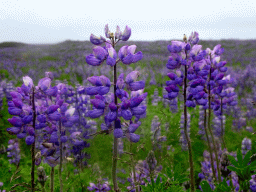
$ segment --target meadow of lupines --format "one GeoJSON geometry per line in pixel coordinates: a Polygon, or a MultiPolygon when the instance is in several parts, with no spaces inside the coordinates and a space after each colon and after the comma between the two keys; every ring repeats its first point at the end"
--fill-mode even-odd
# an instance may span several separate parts
{"type": "Polygon", "coordinates": [[[256,97],[254,93],[256,80],[254,62],[255,40],[247,41],[210,41],[200,44],[198,32],[192,32],[188,39],[185,34],[183,39],[169,42],[128,42],[132,32],[128,25],[122,33],[118,25],[115,33],[111,33],[106,24],[104,37],[91,34],[90,41],[94,47],[86,43],[68,41],[55,45],[26,45],[11,43],[3,43],[0,50],[1,82],[0,92],[1,120],[0,129],[1,133],[0,158],[1,167],[0,176],[0,190],[16,191],[153,191],[256,191],[256,181],[254,173],[256,166],[253,130],[256,114],[254,104],[256,97]]]}

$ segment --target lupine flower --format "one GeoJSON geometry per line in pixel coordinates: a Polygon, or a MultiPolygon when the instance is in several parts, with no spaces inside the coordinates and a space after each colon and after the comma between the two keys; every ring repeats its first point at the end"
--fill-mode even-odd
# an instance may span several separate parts
{"type": "Polygon", "coordinates": [[[11,158],[13,159],[9,159],[10,164],[15,164],[17,166],[19,164],[20,158],[20,152],[19,143],[17,139],[12,139],[8,141],[8,145],[9,143],[7,150],[7,157],[11,158]]]}
{"type": "Polygon", "coordinates": [[[86,188],[90,191],[94,191],[94,190],[99,192],[103,191],[101,192],[110,191],[111,189],[108,183],[108,182],[105,182],[102,184],[99,183],[95,185],[94,183],[90,183],[90,186],[86,188]]]}
{"type": "Polygon", "coordinates": [[[250,149],[251,151],[251,139],[245,138],[242,140],[242,146],[241,146],[243,157],[250,149]]]}

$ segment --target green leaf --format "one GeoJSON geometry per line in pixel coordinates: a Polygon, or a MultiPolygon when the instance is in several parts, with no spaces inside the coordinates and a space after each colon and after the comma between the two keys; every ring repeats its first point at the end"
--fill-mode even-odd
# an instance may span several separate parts
{"type": "Polygon", "coordinates": [[[214,191],[219,192],[231,192],[231,187],[228,186],[225,177],[222,182],[218,185],[216,187],[214,191]]]}
{"type": "Polygon", "coordinates": [[[240,167],[238,163],[233,156],[229,155],[228,156],[229,161],[230,159],[231,164],[232,164],[236,167],[240,167]]]}
{"type": "Polygon", "coordinates": [[[237,150],[237,154],[238,164],[241,165],[243,164],[243,159],[241,150],[238,148],[237,150]]]}
{"type": "Polygon", "coordinates": [[[204,192],[208,192],[212,191],[212,190],[208,182],[204,181],[203,180],[200,184],[203,191],[204,192]]]}
{"type": "Polygon", "coordinates": [[[173,178],[173,174],[171,168],[169,167],[167,167],[167,175],[171,180],[173,178]]]}
{"type": "Polygon", "coordinates": [[[248,151],[245,156],[243,161],[243,165],[245,168],[248,164],[250,160],[251,152],[252,151],[248,151]]]}
{"type": "Polygon", "coordinates": [[[174,170],[174,181],[177,180],[177,179],[181,173],[181,167],[179,162],[175,167],[174,170]]]}
{"type": "MultiPolygon", "coordinates": [[[[160,182],[160,176],[158,175],[156,182],[156,186],[159,186],[160,182]]],[[[154,182],[154,181],[153,180],[153,182],[154,182]]]]}
{"type": "Polygon", "coordinates": [[[228,169],[237,173],[239,172],[239,168],[238,168],[231,166],[227,166],[227,170],[228,169]]]}
{"type": "Polygon", "coordinates": [[[256,161],[255,161],[251,162],[251,164],[247,167],[252,167],[256,166],[256,161]]]}

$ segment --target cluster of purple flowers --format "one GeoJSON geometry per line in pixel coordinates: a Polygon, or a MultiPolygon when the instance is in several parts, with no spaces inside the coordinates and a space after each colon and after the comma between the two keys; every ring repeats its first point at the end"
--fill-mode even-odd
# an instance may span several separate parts
{"type": "MultiPolygon", "coordinates": [[[[141,161],[143,160],[138,161],[138,162],[135,168],[136,170],[136,174],[135,172],[136,178],[136,183],[139,185],[146,185],[144,179],[147,179],[148,182],[151,183],[150,174],[151,173],[154,180],[155,182],[156,180],[160,171],[161,173],[162,167],[161,165],[157,166],[157,161],[154,156],[152,159],[151,157],[150,159],[148,155],[147,160],[141,161]]],[[[130,178],[127,179],[130,184],[131,185],[126,188],[131,192],[135,192],[135,186],[136,188],[134,181],[134,173],[132,172],[131,171],[130,178]]],[[[141,189],[139,186],[139,191],[141,191],[141,189]]]]}
{"type": "MultiPolygon", "coordinates": [[[[215,188],[213,176],[213,173],[210,162],[210,156],[209,152],[205,151],[204,150],[203,157],[204,155],[204,160],[205,161],[201,162],[202,168],[201,167],[202,172],[198,174],[198,177],[202,180],[207,180],[209,184],[213,191],[215,188]]],[[[227,170],[227,164],[223,163],[226,162],[225,154],[227,153],[226,149],[222,150],[219,148],[218,158],[219,158],[222,165],[221,168],[222,175],[228,176],[231,175],[232,181],[235,191],[239,191],[239,189],[238,176],[232,170],[232,172],[227,170]],[[226,173],[228,174],[224,174],[224,172],[226,173]]],[[[216,175],[218,175],[216,161],[214,161],[214,170],[216,173],[216,175]]],[[[227,180],[227,183],[230,187],[230,180],[227,180]]],[[[228,154],[234,156],[233,152],[228,154]]],[[[225,177],[221,176],[222,180],[225,177]]],[[[215,154],[213,154],[213,155],[215,159],[215,154]]],[[[199,184],[199,188],[201,189],[201,187],[199,184]]]]}
{"type": "MultiPolygon", "coordinates": [[[[3,185],[3,182],[0,182],[0,187],[1,189],[3,185]]],[[[0,192],[6,192],[6,190],[2,190],[0,189],[0,192]]]]}
{"type": "Polygon", "coordinates": [[[19,142],[17,138],[15,139],[10,139],[8,142],[9,146],[8,144],[7,153],[7,157],[12,158],[10,159],[9,160],[10,164],[15,164],[17,166],[19,164],[20,160],[21,156],[20,158],[20,153],[19,142]]]}
{"type": "Polygon", "coordinates": [[[94,190],[98,192],[103,192],[110,191],[111,189],[107,181],[102,184],[98,183],[99,184],[90,183],[90,187],[88,187],[86,188],[90,191],[94,191],[94,190]]]}

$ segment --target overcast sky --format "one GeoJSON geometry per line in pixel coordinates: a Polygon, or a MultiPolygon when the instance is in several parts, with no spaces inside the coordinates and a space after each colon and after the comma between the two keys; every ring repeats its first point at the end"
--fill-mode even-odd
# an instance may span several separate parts
{"type": "Polygon", "coordinates": [[[140,41],[152,41],[161,40],[182,39],[184,32],[188,37],[193,30],[199,32],[199,38],[203,40],[231,39],[256,39],[256,0],[207,0],[165,0],[112,0],[108,1],[104,0],[39,0],[0,0],[0,42],[9,41],[13,41],[36,44],[37,43],[41,44],[56,43],[69,39],[82,41],[89,40],[91,32],[97,36],[101,35],[105,37],[104,28],[107,23],[111,32],[115,32],[118,24],[122,32],[127,24],[131,28],[132,34],[129,40],[140,41]]]}

